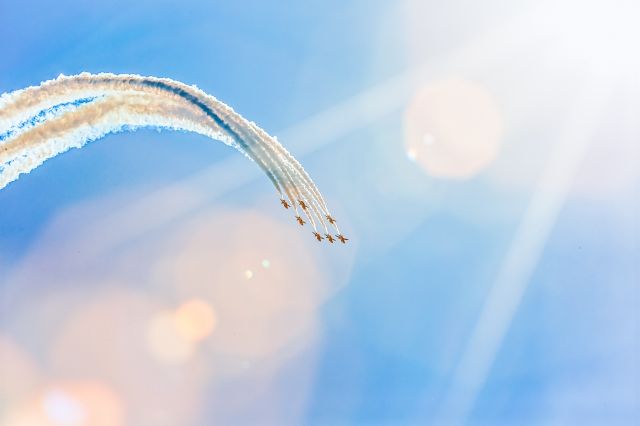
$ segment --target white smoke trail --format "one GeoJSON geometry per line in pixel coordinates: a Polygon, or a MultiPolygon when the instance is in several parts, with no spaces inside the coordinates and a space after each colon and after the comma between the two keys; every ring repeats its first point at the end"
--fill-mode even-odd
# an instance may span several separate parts
{"type": "MultiPolygon", "coordinates": [[[[0,129],[11,127],[26,120],[38,112],[52,107],[63,102],[68,102],[81,96],[86,98],[102,96],[115,93],[145,92],[162,98],[179,97],[183,102],[196,101],[201,107],[208,108],[218,116],[224,119],[226,125],[242,135],[246,139],[252,139],[251,131],[256,126],[246,121],[227,106],[196,88],[167,79],[129,75],[100,74],[96,75],[84,73],[77,76],[61,76],[54,80],[47,81],[38,86],[32,87],[9,94],[0,99],[0,129]]],[[[262,142],[273,147],[273,140],[267,135],[262,142]]],[[[260,144],[258,147],[269,160],[273,160],[260,144]]],[[[232,141],[236,148],[240,149],[239,141],[232,141]]],[[[303,169],[299,168],[298,173],[302,176],[303,169]]]]}
{"type": "Polygon", "coordinates": [[[44,162],[45,160],[74,147],[80,147],[88,141],[95,140],[109,133],[120,131],[124,129],[151,126],[181,130],[190,130],[217,139],[224,140],[225,136],[219,129],[195,126],[193,123],[203,119],[203,115],[192,109],[163,100],[161,104],[145,95],[128,95],[125,103],[121,95],[108,96],[79,107],[74,111],[68,111],[45,121],[41,124],[20,132],[0,146],[0,189],[15,179],[22,173],[27,173],[44,162]],[[182,116],[182,118],[170,121],[154,112],[161,108],[175,117],[182,116]]]}
{"type": "Polygon", "coordinates": [[[35,86],[0,96],[0,189],[19,177],[37,167],[45,161],[71,148],[78,147],[111,133],[143,127],[154,127],[195,132],[226,143],[236,148],[258,164],[268,176],[283,198],[288,198],[298,216],[298,202],[305,202],[308,207],[303,209],[313,227],[317,231],[315,216],[328,234],[327,219],[330,215],[325,202],[316,186],[302,167],[277,140],[266,133],[255,124],[246,120],[222,102],[196,88],[172,80],[132,75],[99,74],[95,75],[85,73],[75,76],[62,76],[35,86]]]}

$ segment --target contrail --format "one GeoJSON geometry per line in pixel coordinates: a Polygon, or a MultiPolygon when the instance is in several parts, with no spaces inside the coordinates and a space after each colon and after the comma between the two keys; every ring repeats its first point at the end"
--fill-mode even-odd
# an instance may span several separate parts
{"type": "Polygon", "coordinates": [[[279,193],[285,207],[291,206],[299,219],[302,210],[317,233],[319,225],[327,234],[331,226],[340,234],[320,192],[300,163],[275,139],[255,124],[245,119],[228,106],[197,88],[169,79],[134,75],[98,74],[83,73],[75,76],[60,76],[56,79],[0,96],[0,189],[49,159],[72,148],[79,148],[88,142],[99,139],[111,133],[134,130],[143,127],[194,132],[225,143],[235,148],[256,163],[268,177],[279,193]]]}

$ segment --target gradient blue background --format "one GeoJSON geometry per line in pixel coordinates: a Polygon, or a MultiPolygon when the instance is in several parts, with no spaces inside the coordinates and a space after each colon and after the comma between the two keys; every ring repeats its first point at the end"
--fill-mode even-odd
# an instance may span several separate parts
{"type": "MultiPolygon", "coordinates": [[[[477,42],[512,19],[525,19],[534,2],[490,2],[279,1],[220,2],[216,1],[0,2],[0,93],[18,89],[64,74],[101,71],[161,76],[198,85],[281,139],[302,162],[336,211],[353,243],[350,247],[321,247],[325,270],[349,258],[343,284],[317,309],[321,337],[313,349],[315,362],[306,397],[295,418],[262,417],[264,405],[245,402],[226,413],[240,424],[355,424],[445,424],[456,421],[468,425],[632,425],[640,421],[638,226],[638,91],[624,57],[594,74],[572,46],[583,9],[580,2],[562,2],[574,15],[558,15],[556,21],[573,36],[557,43],[563,32],[534,33],[547,23],[533,20],[516,34],[477,42]],[[471,80],[492,92],[506,122],[497,159],[468,180],[437,178],[407,158],[403,140],[403,112],[417,86],[452,77],[471,80]],[[551,216],[548,236],[543,229],[541,253],[528,253],[532,266],[524,291],[467,413],[441,412],[447,401],[467,391],[455,384],[455,375],[491,289],[509,253],[555,148],[571,133],[576,125],[587,148],[556,211],[551,216]],[[395,93],[392,107],[363,119],[348,103],[356,97],[403,75],[423,63],[425,76],[364,103],[385,105],[387,94],[395,93]],[[281,136],[299,123],[346,104],[345,123],[337,122],[335,114],[326,120],[327,136],[319,135],[310,153],[303,139],[291,141],[281,136]],[[584,123],[571,115],[588,89],[595,85],[609,90],[592,122],[584,123]],[[422,25],[406,24],[410,14],[422,25]]],[[[27,338],[11,318],[9,304],[29,302],[7,289],[14,273],[59,213],[84,201],[134,191],[137,195],[155,191],[238,156],[233,150],[195,135],[144,130],[130,134],[117,134],[60,156],[0,191],[0,310],[0,329],[40,359],[36,329],[27,338]]],[[[279,207],[267,178],[254,179],[200,207],[267,209],[269,214],[296,227],[279,207]],[[271,204],[253,204],[267,194],[271,204]]],[[[297,355],[279,365],[270,393],[287,392],[277,384],[294,380],[306,355],[297,355]]],[[[227,399],[204,392],[205,401],[192,424],[213,424],[227,399]]],[[[240,380],[220,385],[231,400],[251,385],[240,380]]],[[[254,173],[255,165],[244,161],[241,173],[254,173]]],[[[29,283],[39,290],[51,284],[45,281],[29,283]]],[[[548,16],[558,12],[550,3],[548,16]]],[[[149,232],[135,238],[153,238],[149,232]]],[[[107,256],[101,266],[110,269],[107,256]]]]}

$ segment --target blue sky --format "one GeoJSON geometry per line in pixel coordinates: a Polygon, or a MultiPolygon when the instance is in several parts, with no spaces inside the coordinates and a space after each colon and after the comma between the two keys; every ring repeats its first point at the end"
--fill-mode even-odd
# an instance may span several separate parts
{"type": "MultiPolygon", "coordinates": [[[[0,93],[15,90],[64,74],[91,72],[137,73],[171,78],[199,86],[276,136],[303,163],[338,216],[351,244],[344,247],[320,246],[284,213],[267,178],[230,148],[195,135],[147,130],[110,136],[57,157],[0,191],[0,354],[34,366],[32,389],[0,388],[0,417],[9,419],[44,386],[62,390],[83,404],[84,394],[68,383],[95,383],[113,390],[125,415],[112,424],[470,424],[633,424],[640,419],[638,313],[638,124],[633,115],[639,99],[622,22],[615,55],[580,31],[594,22],[615,22],[620,17],[601,3],[591,9],[567,0],[557,7],[535,2],[436,2],[405,1],[93,2],[3,2],[0,14],[0,93]],[[115,345],[125,354],[143,352],[131,330],[143,329],[161,308],[172,309],[191,296],[208,301],[219,314],[219,326],[187,361],[159,369],[160,379],[136,371],[146,358],[100,358],[115,345]],[[483,111],[457,116],[467,103],[497,111],[500,133],[489,149],[476,133],[449,133],[464,153],[438,165],[412,155],[407,112],[424,86],[427,95],[417,127],[438,125],[434,118],[451,103],[454,129],[469,127],[483,111]],[[114,322],[113,340],[67,346],[74,335],[66,325],[100,305],[101,295],[136,292],[122,304],[132,318],[129,326],[114,322]],[[245,266],[269,252],[273,272],[279,258],[292,272],[259,278],[260,266],[245,266]],[[239,328],[217,303],[247,308],[248,328],[239,328]],[[266,293],[234,293],[236,275],[264,284],[266,293]],[[181,402],[151,388],[141,396],[126,389],[146,386],[182,388],[181,402]],[[492,148],[496,153],[472,171],[462,166],[492,148]],[[205,244],[196,237],[209,231],[226,238],[205,244]],[[454,96],[451,87],[466,89],[467,100],[454,96]],[[163,267],[183,271],[172,281],[163,267]],[[446,103],[430,103],[438,94],[446,103]],[[465,177],[446,176],[464,170],[465,177]]],[[[119,317],[117,303],[103,311],[119,317]]]]}

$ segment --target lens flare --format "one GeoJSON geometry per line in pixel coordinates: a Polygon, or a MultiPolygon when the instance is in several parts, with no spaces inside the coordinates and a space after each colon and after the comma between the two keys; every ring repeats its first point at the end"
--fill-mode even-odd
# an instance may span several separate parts
{"type": "Polygon", "coordinates": [[[246,210],[231,210],[210,214],[193,223],[171,246],[175,248],[168,257],[157,260],[163,269],[162,275],[171,283],[171,292],[185,298],[196,298],[207,302],[215,312],[215,329],[203,344],[214,353],[231,355],[248,360],[267,357],[278,351],[313,337],[316,326],[317,308],[329,290],[317,260],[303,242],[300,235],[292,229],[256,211],[246,210]],[[210,242],[214,240],[224,241],[223,247],[210,242]],[[255,239],[257,233],[262,237],[255,239]]]}
{"type": "Polygon", "coordinates": [[[195,342],[203,340],[213,332],[217,321],[215,313],[210,304],[203,300],[193,299],[182,304],[175,313],[174,319],[178,333],[184,338],[189,341],[195,342]]]}
{"type": "Polygon", "coordinates": [[[185,362],[190,359],[195,350],[194,342],[184,337],[179,330],[175,318],[174,313],[170,311],[164,311],[155,316],[150,322],[147,339],[151,355],[157,360],[163,363],[172,364],[180,364],[185,362]]]}
{"type": "Polygon", "coordinates": [[[478,174],[490,164],[497,154],[502,132],[502,121],[500,112],[490,93],[481,86],[462,80],[446,80],[423,87],[415,96],[405,111],[404,123],[405,137],[405,148],[409,159],[416,162],[430,174],[436,177],[452,179],[466,179],[478,174]]]}
{"type": "Polygon", "coordinates": [[[156,300],[147,294],[131,290],[136,284],[135,280],[126,281],[122,278],[122,288],[98,283],[93,285],[105,288],[69,305],[69,314],[58,330],[46,357],[50,375],[63,378],[86,377],[109,385],[127,405],[127,424],[190,424],[199,411],[204,384],[211,378],[211,361],[199,355],[197,344],[186,339],[178,332],[175,320],[176,306],[168,306],[164,301],[156,300]]]}
{"type": "Polygon", "coordinates": [[[91,381],[63,381],[48,385],[10,411],[4,423],[7,426],[120,426],[124,425],[125,412],[123,403],[116,393],[105,384],[91,381]]]}

